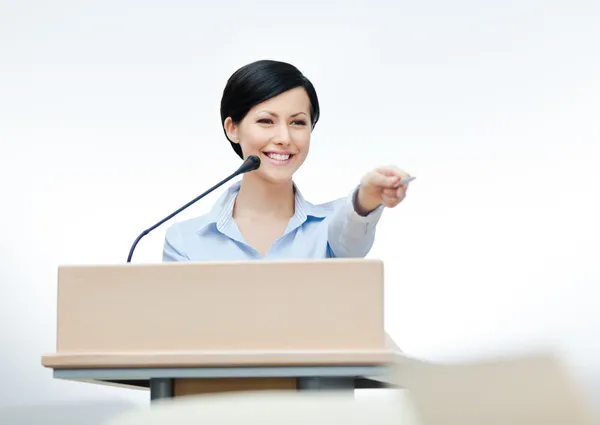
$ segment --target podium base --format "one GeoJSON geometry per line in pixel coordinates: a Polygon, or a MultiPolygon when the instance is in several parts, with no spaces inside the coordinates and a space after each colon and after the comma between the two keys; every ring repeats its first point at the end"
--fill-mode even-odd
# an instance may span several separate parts
{"type": "Polygon", "coordinates": [[[300,377],[296,378],[244,378],[212,379],[176,378],[149,378],[150,401],[191,395],[231,392],[267,390],[312,391],[345,391],[352,392],[356,389],[366,389],[387,388],[391,385],[380,381],[364,378],[340,377],[300,377]]]}
{"type": "Polygon", "coordinates": [[[135,367],[117,368],[95,367],[57,368],[53,371],[54,378],[144,390],[150,390],[150,401],[187,395],[214,393],[230,391],[273,390],[308,391],[346,391],[351,395],[355,389],[370,389],[395,387],[384,379],[390,376],[389,365],[362,365],[330,365],[241,367],[237,366],[221,367],[173,367],[161,368],[135,367]]]}
{"type": "Polygon", "coordinates": [[[238,378],[214,379],[206,378],[202,379],[186,378],[152,378],[149,383],[150,401],[182,396],[229,392],[272,390],[309,391],[353,391],[356,387],[356,379],[349,377],[302,377],[298,378],[238,378]]]}

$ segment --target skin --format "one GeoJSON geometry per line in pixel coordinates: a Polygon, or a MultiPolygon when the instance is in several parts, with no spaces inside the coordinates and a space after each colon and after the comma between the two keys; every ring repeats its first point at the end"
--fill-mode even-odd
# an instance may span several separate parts
{"type": "MultiPolygon", "coordinates": [[[[290,218],[294,213],[293,175],[305,161],[309,152],[311,135],[310,100],[304,88],[295,88],[253,107],[240,123],[236,124],[228,117],[223,124],[230,140],[240,145],[245,158],[251,155],[257,155],[261,160],[260,168],[243,176],[241,187],[234,206],[234,219],[247,241],[263,254],[272,242],[283,233],[290,218]],[[287,152],[293,154],[289,162],[284,165],[278,165],[266,156],[267,152],[287,152]]],[[[381,205],[390,208],[396,207],[406,196],[407,186],[397,184],[402,179],[410,175],[393,165],[379,167],[365,174],[360,183],[355,210],[362,215],[366,215],[381,205]]]]}

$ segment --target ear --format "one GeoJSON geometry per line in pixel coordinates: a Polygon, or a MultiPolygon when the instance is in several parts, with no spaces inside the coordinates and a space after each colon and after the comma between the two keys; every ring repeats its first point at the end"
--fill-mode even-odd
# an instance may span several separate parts
{"type": "Polygon", "coordinates": [[[238,135],[238,127],[229,116],[224,122],[224,128],[229,139],[231,141],[234,143],[239,144],[238,135]]]}

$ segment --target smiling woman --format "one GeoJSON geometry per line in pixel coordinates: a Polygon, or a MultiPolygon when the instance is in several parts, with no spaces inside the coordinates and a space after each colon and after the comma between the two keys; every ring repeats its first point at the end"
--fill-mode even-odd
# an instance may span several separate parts
{"type": "Polygon", "coordinates": [[[261,159],[261,163],[266,162],[265,167],[260,167],[256,174],[260,174],[264,178],[274,183],[284,180],[288,182],[293,173],[300,167],[307,157],[313,125],[310,120],[311,114],[311,103],[304,87],[297,87],[284,92],[261,103],[260,107],[251,109],[241,122],[235,122],[229,115],[224,122],[224,129],[236,152],[243,158],[249,155],[258,155],[261,159]],[[282,166],[276,168],[267,165],[282,166]]]}
{"type": "Polygon", "coordinates": [[[305,200],[293,181],[293,175],[304,162],[309,152],[311,135],[320,115],[317,93],[311,82],[293,65],[273,60],[260,60],[238,69],[229,79],[224,90],[221,103],[221,120],[225,135],[237,155],[243,159],[256,154],[261,160],[260,168],[243,176],[242,181],[234,184],[223,194],[208,214],[172,225],[167,231],[163,254],[163,261],[206,261],[258,259],[311,259],[366,256],[373,245],[376,227],[384,207],[396,207],[405,197],[410,175],[394,166],[384,166],[367,173],[348,197],[317,206],[305,200]]]}

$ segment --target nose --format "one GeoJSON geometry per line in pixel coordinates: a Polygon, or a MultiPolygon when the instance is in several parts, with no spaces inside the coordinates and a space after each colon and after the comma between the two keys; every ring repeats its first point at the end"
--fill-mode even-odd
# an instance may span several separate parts
{"type": "Polygon", "coordinates": [[[289,145],[291,142],[291,137],[290,132],[288,126],[284,123],[283,123],[277,127],[276,133],[273,138],[273,142],[276,144],[281,145],[289,145]]]}

